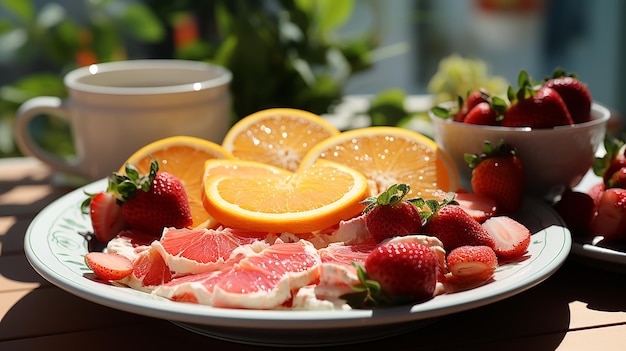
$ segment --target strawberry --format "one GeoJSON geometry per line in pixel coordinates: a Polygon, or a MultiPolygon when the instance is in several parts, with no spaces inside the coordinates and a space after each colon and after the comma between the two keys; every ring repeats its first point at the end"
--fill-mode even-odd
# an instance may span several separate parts
{"type": "Polygon", "coordinates": [[[449,251],[461,246],[470,245],[474,246],[479,245],[494,246],[493,240],[479,222],[459,206],[455,200],[451,199],[445,199],[440,203],[436,203],[432,201],[426,201],[427,205],[431,208],[431,213],[426,219],[423,229],[423,233],[432,236],[437,237],[443,244],[446,251],[449,251]]]}
{"type": "Polygon", "coordinates": [[[500,125],[508,127],[550,128],[561,125],[572,125],[573,121],[563,100],[556,90],[546,86],[541,86],[537,90],[530,84],[530,79],[525,71],[521,71],[518,79],[519,89],[516,93],[513,88],[509,86],[508,95],[510,104],[504,115],[500,125]]]}
{"type": "Polygon", "coordinates": [[[488,102],[482,102],[470,109],[463,121],[464,123],[482,125],[500,125],[499,117],[497,113],[488,102]]]}
{"type": "Polygon", "coordinates": [[[422,221],[419,208],[424,205],[424,201],[419,198],[405,199],[410,190],[410,186],[406,184],[396,184],[391,186],[384,192],[376,196],[365,199],[362,203],[367,205],[363,212],[364,213],[366,225],[373,238],[379,243],[388,238],[395,236],[420,233],[422,226],[422,221]]]}
{"type": "Polygon", "coordinates": [[[488,246],[460,246],[449,252],[446,258],[446,263],[451,274],[458,278],[484,281],[492,277],[498,265],[497,257],[493,249],[488,246]]]}
{"type": "Polygon", "coordinates": [[[608,181],[607,187],[612,188],[626,188],[626,167],[622,167],[617,171],[612,174],[608,181]]]}
{"type": "Polygon", "coordinates": [[[437,280],[439,261],[436,253],[429,247],[417,242],[386,242],[375,248],[366,258],[364,262],[365,275],[361,272],[361,279],[365,286],[379,285],[382,296],[376,296],[376,288],[370,293],[369,298],[379,302],[390,301],[394,304],[424,301],[433,297],[437,280]]]}
{"type": "Polygon", "coordinates": [[[457,192],[455,199],[463,209],[471,215],[476,220],[481,223],[494,215],[498,212],[497,202],[491,197],[489,195],[466,192],[457,192]]]}
{"type": "Polygon", "coordinates": [[[463,122],[472,124],[495,125],[499,125],[503,115],[507,107],[507,102],[498,97],[492,96],[485,90],[481,88],[468,94],[466,102],[460,95],[457,100],[457,106],[454,108],[448,108],[436,106],[431,109],[431,112],[441,118],[448,118],[452,117],[454,122],[463,122]],[[467,117],[470,117],[468,121],[467,117]]]}
{"type": "Polygon", "coordinates": [[[491,197],[496,201],[499,213],[504,214],[510,214],[516,212],[521,206],[523,202],[525,177],[522,162],[517,156],[513,147],[505,143],[501,140],[494,148],[489,141],[485,141],[484,152],[478,155],[466,154],[465,158],[472,170],[471,179],[472,190],[477,194],[482,194],[491,197]]]}
{"type": "Polygon", "coordinates": [[[138,190],[133,197],[128,198],[122,206],[122,213],[125,221],[131,229],[136,229],[159,236],[162,234],[163,228],[168,227],[183,228],[192,224],[192,218],[187,196],[183,186],[179,179],[170,173],[164,172],[157,172],[151,183],[148,191],[138,190]]]}
{"type": "Polygon", "coordinates": [[[591,226],[591,233],[595,236],[604,236],[604,240],[608,242],[618,242],[626,240],[626,189],[616,188],[609,188],[604,191],[599,201],[596,216],[592,219],[591,226]]]}
{"type": "Polygon", "coordinates": [[[115,173],[109,180],[109,187],[107,191],[114,194],[122,204],[121,211],[124,221],[129,229],[160,237],[164,227],[184,228],[192,224],[191,212],[187,196],[183,185],[179,179],[170,173],[158,171],[158,161],[153,161],[148,175],[140,175],[135,167],[130,164],[126,166],[126,175],[115,173]]]}
{"type": "Polygon", "coordinates": [[[481,88],[481,89],[476,90],[469,93],[467,97],[465,105],[466,105],[468,112],[480,103],[485,102],[489,103],[491,99],[491,97],[490,93],[486,91],[487,90],[481,88]]]}
{"type": "MultiPolygon", "coordinates": [[[[468,109],[462,97],[459,96],[457,100],[458,105],[457,110],[457,111],[453,116],[453,121],[458,122],[463,122],[467,114],[468,110],[468,109]]],[[[447,118],[451,116],[451,111],[450,111],[446,109],[441,109],[440,113],[440,117],[447,118]]],[[[435,107],[432,112],[438,111],[436,110],[440,108],[439,107],[435,107]]]]}
{"type": "Polygon", "coordinates": [[[626,146],[623,140],[613,137],[606,136],[603,144],[606,152],[603,156],[596,157],[593,166],[593,171],[595,175],[603,178],[605,185],[608,185],[610,179],[613,174],[623,167],[626,167],[626,146]]]}
{"type": "Polygon", "coordinates": [[[178,178],[168,172],[159,172],[158,160],[152,160],[149,175],[141,175],[133,165],[126,165],[126,175],[115,173],[108,179],[108,186],[106,192],[94,195],[87,194],[88,198],[80,205],[84,213],[89,206],[95,234],[99,241],[107,242],[122,230],[129,229],[151,235],[158,238],[165,227],[183,228],[192,224],[191,211],[186,193],[182,183],[178,178]]]}
{"type": "Polygon", "coordinates": [[[121,231],[126,227],[122,214],[122,209],[113,193],[105,192],[101,192],[93,195],[87,194],[89,198],[85,200],[81,206],[82,213],[89,213],[95,237],[100,243],[106,243],[117,235],[121,231]]]}
{"type": "Polygon", "coordinates": [[[593,198],[587,193],[572,190],[568,188],[562,193],[560,198],[553,206],[554,209],[563,220],[572,233],[586,233],[589,229],[592,218],[595,212],[595,204],[593,198]]]}
{"type": "Polygon", "coordinates": [[[94,273],[99,278],[107,281],[112,280],[119,280],[129,275],[133,269],[133,263],[123,255],[100,252],[88,252],[84,258],[87,265],[94,273]]]}
{"type": "Polygon", "coordinates": [[[520,257],[526,253],[530,244],[531,234],[529,229],[522,224],[507,216],[496,216],[485,221],[482,225],[493,242],[492,248],[499,259],[515,259],[520,257]]]}
{"type": "Polygon", "coordinates": [[[556,91],[562,98],[567,108],[574,123],[583,123],[591,120],[591,114],[592,98],[589,89],[582,82],[578,80],[575,74],[568,74],[561,69],[556,69],[553,73],[552,77],[546,80],[545,81],[544,85],[556,91]]]}
{"type": "Polygon", "coordinates": [[[483,89],[479,89],[468,93],[467,99],[464,101],[460,96],[458,100],[459,106],[459,110],[455,115],[453,120],[459,122],[464,122],[468,112],[472,110],[475,106],[482,102],[489,102],[490,96],[488,92],[483,89]]]}
{"type": "Polygon", "coordinates": [[[587,190],[587,194],[593,199],[594,205],[594,212],[596,212],[600,201],[601,196],[605,189],[605,185],[604,182],[599,182],[592,186],[587,190]]]}

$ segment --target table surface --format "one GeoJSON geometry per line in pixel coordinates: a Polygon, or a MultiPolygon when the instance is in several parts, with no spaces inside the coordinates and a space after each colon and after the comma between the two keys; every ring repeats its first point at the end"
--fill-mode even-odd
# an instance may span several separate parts
{"type": "MultiPolygon", "coordinates": [[[[81,299],[49,283],[35,272],[27,260],[24,250],[24,234],[35,215],[54,200],[73,189],[69,186],[58,186],[58,178],[45,166],[33,158],[0,159],[0,350],[78,349],[103,350],[113,347],[121,349],[163,349],[170,346],[183,349],[262,350],[270,348],[222,341],[188,331],[168,321],[130,313],[106,307],[81,299]]],[[[622,273],[600,268],[570,256],[559,270],[545,281],[526,291],[496,303],[443,317],[430,324],[400,335],[362,344],[345,345],[325,348],[332,350],[359,350],[364,347],[373,348],[440,350],[456,349],[473,350],[624,350],[626,339],[626,276],[622,273]]]]}

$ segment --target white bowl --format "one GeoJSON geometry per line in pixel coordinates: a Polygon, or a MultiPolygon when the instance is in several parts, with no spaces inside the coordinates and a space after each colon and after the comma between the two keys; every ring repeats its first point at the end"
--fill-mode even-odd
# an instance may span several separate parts
{"type": "MultiPolygon", "coordinates": [[[[515,128],[467,124],[438,117],[431,112],[430,117],[433,124],[433,136],[438,145],[449,154],[457,166],[463,187],[470,190],[471,170],[463,157],[466,153],[477,154],[483,150],[485,140],[495,144],[501,139],[515,147],[525,169],[526,181],[525,190],[529,195],[547,197],[559,194],[564,188],[576,186],[592,165],[596,151],[604,140],[607,124],[610,117],[610,110],[598,104],[592,103],[592,121],[583,123],[546,129],[532,129],[528,127],[515,128]]],[[[457,102],[451,102],[446,106],[452,106],[457,102]]]]}

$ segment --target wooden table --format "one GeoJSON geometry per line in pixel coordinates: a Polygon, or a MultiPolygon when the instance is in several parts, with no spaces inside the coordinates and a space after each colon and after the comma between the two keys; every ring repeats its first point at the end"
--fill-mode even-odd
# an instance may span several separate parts
{"type": "MultiPolygon", "coordinates": [[[[36,214],[52,201],[70,191],[71,187],[55,186],[55,178],[47,168],[33,158],[0,160],[0,350],[36,350],[81,349],[90,350],[126,349],[141,350],[177,348],[181,350],[262,350],[267,348],[222,341],[190,332],[167,321],[134,314],[102,306],[79,298],[47,282],[34,271],[25,257],[23,240],[27,227],[36,214]]],[[[493,304],[444,317],[422,328],[394,337],[368,343],[326,348],[332,350],[388,349],[463,350],[626,350],[626,278],[624,274],[595,268],[570,257],[556,273],[545,281],[527,291],[493,304]]]]}

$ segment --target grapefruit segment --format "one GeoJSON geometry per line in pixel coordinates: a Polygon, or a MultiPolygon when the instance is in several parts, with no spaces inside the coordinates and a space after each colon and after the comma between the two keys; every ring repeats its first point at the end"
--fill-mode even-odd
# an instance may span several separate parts
{"type": "Polygon", "coordinates": [[[370,243],[351,245],[346,245],[342,243],[331,243],[326,248],[318,249],[322,263],[320,267],[320,276],[319,283],[315,288],[316,295],[324,299],[334,299],[338,298],[342,295],[354,292],[352,287],[360,283],[354,263],[362,265],[368,255],[378,244],[370,243]]]}
{"type": "Polygon", "coordinates": [[[231,270],[227,272],[214,289],[213,306],[219,307],[265,309],[276,308],[291,298],[292,292],[309,284],[318,279],[319,275],[318,267],[320,263],[320,259],[316,249],[308,241],[301,240],[295,243],[284,243],[278,242],[268,248],[258,255],[254,255],[242,260],[231,270]]]}
{"type": "Polygon", "coordinates": [[[222,270],[177,278],[155,289],[154,294],[177,301],[195,302],[216,307],[260,309],[271,309],[278,308],[291,299],[294,292],[316,281],[319,277],[319,266],[321,262],[316,249],[307,241],[301,240],[294,243],[286,243],[279,241],[258,253],[250,254],[231,267],[227,267],[222,270]]]}
{"type": "Polygon", "coordinates": [[[140,252],[133,262],[133,272],[121,281],[134,289],[147,292],[151,291],[160,285],[169,282],[172,277],[170,270],[160,253],[151,247],[140,252]]]}
{"type": "Polygon", "coordinates": [[[247,252],[258,252],[268,245],[262,240],[265,235],[261,233],[253,233],[229,228],[213,229],[186,229],[166,228],[160,240],[155,242],[151,245],[161,254],[170,270],[177,275],[186,274],[193,274],[211,271],[220,270],[227,266],[232,265],[245,256],[247,252]]]}

